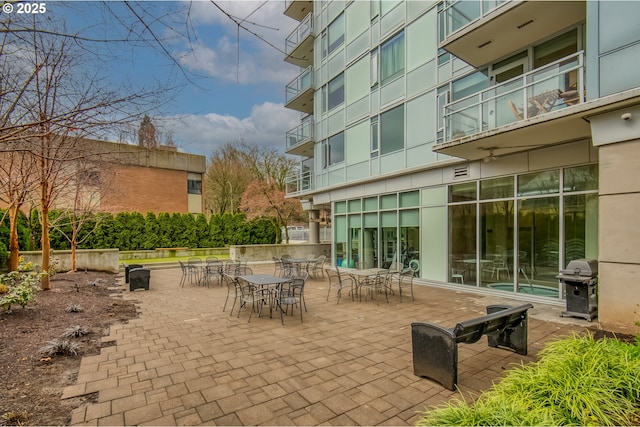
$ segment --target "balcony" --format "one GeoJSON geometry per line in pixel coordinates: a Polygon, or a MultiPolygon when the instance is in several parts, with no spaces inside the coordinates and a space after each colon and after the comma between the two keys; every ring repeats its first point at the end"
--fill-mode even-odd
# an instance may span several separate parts
{"type": "Polygon", "coordinates": [[[302,21],[309,13],[313,11],[313,1],[309,0],[285,0],[285,9],[284,14],[298,21],[302,21]]]}
{"type": "Polygon", "coordinates": [[[439,11],[439,21],[444,33],[444,39],[439,46],[476,68],[492,63],[573,25],[583,22],[586,18],[586,1],[515,1],[493,0],[484,1],[446,0],[443,9],[439,11]]]}
{"type": "Polygon", "coordinates": [[[313,15],[311,12],[293,32],[289,35],[285,41],[285,52],[286,54],[285,61],[291,63],[300,67],[305,68],[313,64],[313,47],[314,43],[313,26],[313,15]]]}
{"type": "Polygon", "coordinates": [[[290,130],[286,134],[286,153],[296,155],[307,157],[314,157],[315,127],[313,117],[311,115],[304,118],[301,124],[295,128],[290,130]]]}
{"type": "Polygon", "coordinates": [[[303,170],[299,170],[286,178],[286,195],[289,196],[299,195],[300,194],[308,191],[313,190],[313,174],[311,169],[307,169],[303,170]]]}
{"type": "Polygon", "coordinates": [[[542,141],[550,143],[588,137],[590,125],[580,118],[572,117],[573,107],[585,102],[584,82],[584,52],[578,52],[505,82],[445,105],[444,110],[444,136],[442,141],[434,147],[435,151],[473,160],[486,156],[490,150],[502,149],[502,153],[522,151],[523,147],[542,146],[542,141]],[[528,133],[521,132],[526,128],[528,133]]]}
{"type": "Polygon", "coordinates": [[[285,91],[285,107],[309,114],[313,113],[314,107],[314,73],[313,66],[309,66],[299,75],[286,86],[285,91]]]}

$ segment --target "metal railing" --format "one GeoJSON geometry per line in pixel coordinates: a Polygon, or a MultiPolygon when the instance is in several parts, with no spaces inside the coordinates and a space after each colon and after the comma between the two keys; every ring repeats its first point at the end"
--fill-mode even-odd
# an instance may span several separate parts
{"type": "Polygon", "coordinates": [[[286,195],[293,195],[308,191],[313,189],[313,170],[306,170],[302,171],[295,172],[286,178],[286,195]]]}
{"type": "Polygon", "coordinates": [[[584,83],[584,53],[581,51],[502,83],[450,103],[444,105],[444,141],[474,134],[533,117],[539,116],[577,104],[585,102],[584,83]]]}
{"type": "Polygon", "coordinates": [[[301,124],[291,130],[287,131],[286,136],[286,149],[288,150],[300,144],[310,141],[314,140],[315,131],[314,120],[312,115],[308,115],[302,120],[301,124]]]}
{"type": "Polygon", "coordinates": [[[313,34],[313,13],[309,13],[303,21],[292,32],[285,40],[285,52],[287,55],[291,54],[302,41],[308,36],[313,34]]]}
{"type": "Polygon", "coordinates": [[[286,93],[286,103],[288,103],[295,99],[299,94],[308,89],[313,88],[314,82],[314,77],[313,66],[309,66],[300,73],[299,75],[286,85],[285,91],[286,93]]]}
{"type": "Polygon", "coordinates": [[[488,13],[511,0],[490,0],[480,1],[458,0],[445,0],[443,9],[438,12],[440,25],[443,33],[443,38],[446,40],[449,36],[488,14],[488,13]]]}

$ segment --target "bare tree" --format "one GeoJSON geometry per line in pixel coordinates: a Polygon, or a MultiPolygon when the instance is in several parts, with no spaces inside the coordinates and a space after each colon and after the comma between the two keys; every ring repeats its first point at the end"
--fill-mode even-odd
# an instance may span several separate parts
{"type": "Polygon", "coordinates": [[[158,144],[157,139],[157,134],[156,129],[152,122],[150,117],[145,114],[140,124],[140,127],[138,133],[138,145],[148,148],[156,148],[158,144]]]}
{"type": "Polygon", "coordinates": [[[230,142],[218,148],[208,160],[208,164],[207,171],[205,175],[205,207],[208,212],[221,214],[227,212],[238,212],[240,209],[240,203],[241,197],[248,185],[254,178],[250,169],[245,162],[246,155],[243,151],[243,144],[241,140],[234,142],[230,142]]]}
{"type": "MultiPolygon", "coordinates": [[[[35,165],[33,157],[28,153],[10,148],[0,151],[0,201],[7,205],[10,220],[9,247],[10,256],[9,259],[9,266],[11,271],[16,271],[18,267],[19,246],[17,229],[18,213],[23,205],[28,201],[34,190],[36,183],[34,172],[35,165]]],[[[13,143],[8,143],[8,145],[16,145],[13,143]]]]}

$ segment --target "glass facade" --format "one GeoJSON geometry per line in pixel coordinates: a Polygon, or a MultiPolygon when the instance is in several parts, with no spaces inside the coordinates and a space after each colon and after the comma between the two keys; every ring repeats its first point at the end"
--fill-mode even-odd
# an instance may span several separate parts
{"type": "Polygon", "coordinates": [[[401,262],[405,268],[413,268],[419,277],[430,279],[430,272],[421,268],[430,263],[421,259],[421,251],[446,253],[447,265],[446,281],[464,287],[478,287],[559,299],[564,297],[563,290],[555,276],[571,260],[582,258],[596,258],[598,250],[598,211],[597,164],[587,165],[472,181],[424,189],[422,202],[418,190],[350,200],[334,204],[336,253],[339,265],[363,267],[387,267],[393,262],[401,262]],[[425,224],[421,224],[421,209],[428,211],[435,201],[426,196],[437,191],[439,195],[441,190],[446,192],[446,241],[433,240],[421,232],[425,224]]]}

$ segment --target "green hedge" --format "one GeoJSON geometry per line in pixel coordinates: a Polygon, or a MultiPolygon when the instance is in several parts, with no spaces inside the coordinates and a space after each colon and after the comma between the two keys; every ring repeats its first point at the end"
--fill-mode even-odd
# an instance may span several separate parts
{"type": "MultiPolygon", "coordinates": [[[[92,249],[117,248],[124,251],[135,250],[149,250],[161,247],[187,247],[191,248],[220,247],[237,244],[265,244],[276,243],[280,236],[279,230],[269,218],[262,218],[249,221],[243,213],[233,214],[213,215],[209,218],[202,214],[160,213],[156,215],[150,211],[145,215],[135,212],[125,212],[114,215],[108,213],[92,214],[88,216],[79,233],[78,241],[82,242],[77,249],[92,249]]],[[[61,231],[70,236],[71,226],[67,220],[60,221],[60,216],[64,215],[64,211],[51,211],[50,218],[52,223],[57,223],[60,229],[53,228],[50,232],[51,248],[59,250],[70,249],[70,244],[61,231]]],[[[36,215],[32,215],[30,222],[23,218],[24,226],[19,248],[40,249],[41,229],[36,215]],[[31,247],[28,242],[36,242],[31,247]]],[[[8,247],[8,218],[6,218],[6,234],[0,227],[0,242],[4,242],[8,247]]]]}

